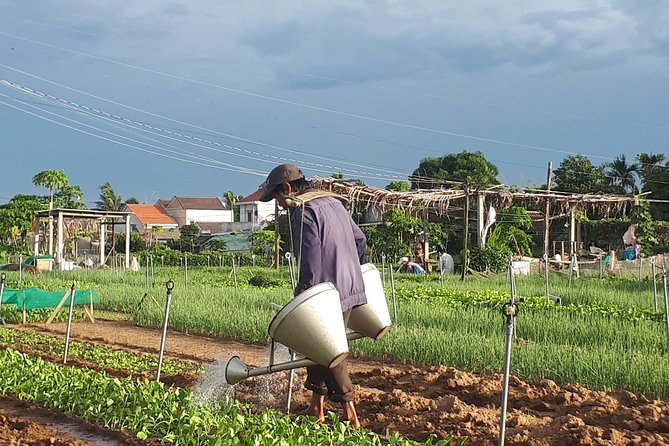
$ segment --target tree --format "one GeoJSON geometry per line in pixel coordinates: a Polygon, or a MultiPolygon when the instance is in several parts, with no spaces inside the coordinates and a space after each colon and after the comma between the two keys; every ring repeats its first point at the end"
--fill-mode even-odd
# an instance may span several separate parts
{"type": "Polygon", "coordinates": [[[640,246],[641,252],[644,256],[648,256],[652,253],[652,249],[657,243],[656,235],[653,227],[653,223],[648,201],[646,200],[639,200],[632,210],[631,221],[636,225],[636,229],[635,233],[636,239],[640,246]]]}
{"type": "Polygon", "coordinates": [[[392,181],[384,188],[389,191],[402,192],[406,192],[410,190],[410,185],[408,181],[403,181],[399,180],[401,181],[392,181]]]}
{"type": "Polygon", "coordinates": [[[193,252],[199,233],[198,227],[192,223],[191,224],[182,226],[179,228],[180,234],[180,239],[181,249],[187,248],[189,251],[193,252]]]}
{"type": "Polygon", "coordinates": [[[249,236],[249,241],[251,244],[251,250],[253,254],[260,256],[264,256],[268,253],[266,248],[269,244],[270,250],[271,253],[271,247],[273,247],[275,239],[275,232],[268,230],[257,230],[252,232],[249,236]]]}
{"type": "Polygon", "coordinates": [[[661,169],[663,164],[665,160],[665,154],[658,154],[646,153],[642,152],[638,153],[636,158],[640,166],[639,169],[639,174],[642,184],[642,188],[645,187],[647,180],[650,179],[653,174],[658,168],[661,169]]]}
{"type": "Polygon", "coordinates": [[[12,246],[16,250],[24,249],[27,250],[25,234],[29,231],[34,220],[36,211],[43,209],[45,201],[42,197],[31,195],[24,195],[20,194],[13,197],[8,204],[0,206],[0,243],[12,246]]]}
{"type": "Polygon", "coordinates": [[[604,172],[605,166],[595,167],[587,157],[580,155],[570,155],[564,158],[557,169],[554,170],[554,180],[556,185],[555,190],[558,191],[584,194],[589,193],[602,193],[606,191],[608,186],[604,172]]]}
{"type": "Polygon", "coordinates": [[[67,184],[66,185],[58,189],[54,195],[54,204],[58,207],[70,209],[85,209],[86,207],[82,201],[83,193],[80,186],[67,184]]]}
{"type": "Polygon", "coordinates": [[[509,252],[515,255],[531,255],[531,251],[535,244],[530,234],[528,234],[532,227],[532,221],[526,209],[522,207],[514,206],[502,210],[497,214],[498,222],[489,235],[486,244],[496,249],[497,251],[507,253],[509,252]]]}
{"type": "Polygon", "coordinates": [[[65,171],[55,170],[46,170],[41,172],[40,172],[33,177],[33,184],[37,187],[46,187],[49,191],[49,210],[53,209],[54,199],[54,194],[56,190],[65,187],[70,182],[64,172],[65,171]]]}
{"type": "Polygon", "coordinates": [[[231,190],[229,190],[224,193],[224,196],[230,207],[233,212],[233,221],[241,221],[240,212],[241,211],[239,207],[235,207],[238,202],[245,198],[241,195],[237,195],[231,190]]]}
{"type": "Polygon", "coordinates": [[[108,181],[99,187],[101,191],[99,200],[95,202],[97,209],[101,210],[110,211],[120,211],[123,205],[122,198],[120,194],[116,194],[112,186],[108,181]]]}
{"type": "Polygon", "coordinates": [[[457,154],[449,154],[438,158],[432,157],[423,159],[410,177],[413,189],[424,189],[439,188],[454,182],[464,183],[466,188],[485,188],[491,185],[500,184],[497,178],[498,172],[497,167],[485,159],[484,155],[480,152],[471,152],[464,150],[457,154]]]}
{"type": "MultiPolygon", "coordinates": [[[[146,250],[147,246],[145,241],[142,237],[140,233],[136,231],[130,231],[130,252],[137,252],[141,251],[146,250]]],[[[116,252],[125,252],[125,233],[121,233],[117,238],[114,245],[116,252]]]]}
{"type": "MultiPolygon", "coordinates": [[[[640,174],[641,178],[643,192],[650,192],[649,198],[655,200],[669,200],[669,162],[662,164],[665,159],[665,154],[659,154],[655,155],[651,154],[639,153],[637,158],[641,164],[640,174]]],[[[664,203],[652,202],[650,205],[650,212],[654,220],[669,220],[669,207],[664,203]]]]}
{"type": "Polygon", "coordinates": [[[389,256],[403,256],[411,254],[415,245],[415,235],[422,229],[422,223],[418,220],[407,215],[405,211],[401,209],[391,209],[383,214],[383,224],[378,227],[372,226],[367,226],[362,229],[367,237],[367,243],[370,248],[370,255],[377,256],[383,253],[389,256]]]}
{"type": "Polygon", "coordinates": [[[606,173],[608,180],[613,192],[619,194],[635,193],[637,189],[637,176],[639,172],[639,166],[637,163],[627,164],[624,153],[622,154],[609,163],[605,164],[607,168],[606,173]]]}

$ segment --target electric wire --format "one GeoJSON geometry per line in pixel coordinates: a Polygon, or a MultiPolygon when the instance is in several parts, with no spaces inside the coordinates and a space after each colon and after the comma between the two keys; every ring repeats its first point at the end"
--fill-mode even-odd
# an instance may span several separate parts
{"type": "MultiPolygon", "coordinates": [[[[116,120],[124,125],[134,124],[141,127],[135,129],[148,132],[159,136],[210,150],[215,150],[224,153],[251,159],[256,161],[276,163],[278,161],[288,161],[315,166],[317,171],[322,172],[329,172],[334,169],[348,171],[363,178],[375,179],[402,178],[398,176],[383,175],[343,168],[339,166],[332,166],[280,157],[247,150],[228,145],[206,140],[200,138],[178,133],[163,129],[138,121],[132,120],[85,106],[53,96],[25,87],[4,80],[0,80],[0,84],[6,85],[19,90],[34,97],[42,99],[54,100],[71,109],[76,109],[86,114],[93,114],[100,118],[108,120],[116,120]],[[261,155],[271,159],[268,160],[247,155],[216,149],[190,141],[183,141],[172,136],[168,136],[155,132],[163,132],[169,135],[173,135],[206,143],[237,150],[257,155],[261,155]]],[[[202,160],[208,160],[213,162],[222,163],[213,159],[201,157],[202,160]]],[[[44,110],[40,108],[42,111],[53,114],[44,110]]],[[[174,145],[169,147],[176,148],[174,145]]]]}
{"type": "MultiPolygon", "coordinates": [[[[438,129],[368,116],[299,102],[251,92],[177,75],[150,68],[111,59],[27,38],[0,31],[0,35],[4,35],[13,38],[75,54],[117,65],[186,82],[247,96],[316,111],[387,125],[466,139],[540,151],[576,155],[580,153],[535,145],[521,143],[438,129]]],[[[589,154],[588,157],[611,160],[614,158],[589,154]]]]}
{"type": "MultiPolygon", "coordinates": [[[[189,163],[206,167],[210,167],[219,169],[251,174],[264,177],[265,173],[254,171],[250,169],[218,161],[219,165],[215,165],[187,159],[176,156],[141,148],[130,144],[84,130],[55,120],[21,108],[1,100],[0,103],[4,105],[27,114],[72,130],[84,134],[94,137],[135,150],[175,160],[189,163]]],[[[29,104],[25,104],[46,113],[57,116],[61,118],[102,132],[107,133],[145,145],[152,146],[149,144],[134,140],[79,122],[29,104]]],[[[15,99],[0,93],[0,97],[13,100],[15,99]]],[[[176,152],[156,146],[154,147],[160,150],[165,150],[169,152],[176,152]]]]}
{"type": "MultiPolygon", "coordinates": [[[[2,67],[56,86],[106,102],[132,110],[165,120],[201,130],[217,135],[252,144],[297,154],[318,159],[322,159],[347,165],[362,167],[369,169],[388,172],[397,175],[404,175],[403,173],[386,167],[380,168],[365,164],[356,163],[344,160],[313,154],[266,143],[210,129],[171,118],[145,110],[130,106],[79,90],[26,72],[0,63],[0,67],[2,67]]],[[[3,83],[13,88],[31,90],[31,89],[5,80],[3,83]]],[[[52,97],[57,100],[59,98],[52,97]]]]}

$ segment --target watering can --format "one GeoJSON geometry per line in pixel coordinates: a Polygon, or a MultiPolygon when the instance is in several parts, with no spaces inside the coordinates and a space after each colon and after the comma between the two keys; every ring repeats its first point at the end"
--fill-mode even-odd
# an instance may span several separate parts
{"type": "Polygon", "coordinates": [[[225,376],[228,384],[233,385],[248,377],[261,375],[319,364],[331,368],[341,363],[348,354],[348,341],[367,337],[377,340],[383,337],[390,329],[391,321],[379,271],[372,263],[366,263],[361,268],[368,303],[352,309],[347,327],[354,331],[347,334],[343,319],[335,316],[342,313],[338,292],[332,283],[328,282],[315,285],[296,296],[276,313],[268,328],[269,335],[274,340],[301,354],[305,358],[253,369],[249,369],[238,356],[233,356],[226,365],[225,376]]]}

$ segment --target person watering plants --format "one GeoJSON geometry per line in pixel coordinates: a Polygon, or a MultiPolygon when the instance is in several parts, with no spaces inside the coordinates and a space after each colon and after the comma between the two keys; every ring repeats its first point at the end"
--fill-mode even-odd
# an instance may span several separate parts
{"type": "MultiPolygon", "coordinates": [[[[366,237],[352,219],[337,195],[327,192],[316,191],[299,168],[291,164],[282,164],[273,169],[262,186],[263,192],[260,201],[276,199],[279,205],[289,211],[289,220],[293,251],[298,261],[298,283],[294,292],[295,296],[313,286],[325,282],[332,282],[339,294],[343,318],[346,325],[352,309],[367,302],[361,270],[366,246],[366,237]]],[[[345,361],[333,368],[317,365],[308,367],[305,388],[313,392],[306,414],[323,421],[325,396],[331,401],[341,403],[344,414],[342,419],[349,422],[356,430],[360,425],[354,403],[354,390],[345,361]]]]}

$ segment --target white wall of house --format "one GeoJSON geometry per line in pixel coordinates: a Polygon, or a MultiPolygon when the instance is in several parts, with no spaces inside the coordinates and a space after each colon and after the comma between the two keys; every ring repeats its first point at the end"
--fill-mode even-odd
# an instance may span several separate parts
{"type": "MultiPolygon", "coordinates": [[[[185,213],[185,224],[189,224],[195,222],[233,222],[233,214],[232,210],[198,210],[188,209],[185,213]]],[[[172,217],[179,221],[174,216],[172,217]]]]}
{"type": "MultiPolygon", "coordinates": [[[[131,214],[130,219],[130,226],[140,232],[144,232],[146,229],[145,225],[133,214],[131,214]]],[[[117,233],[121,230],[117,229],[117,233]]]]}
{"type": "Polygon", "coordinates": [[[259,224],[266,222],[268,217],[274,214],[274,200],[270,202],[262,202],[258,201],[250,203],[244,203],[239,205],[240,211],[240,222],[259,224]]]}

